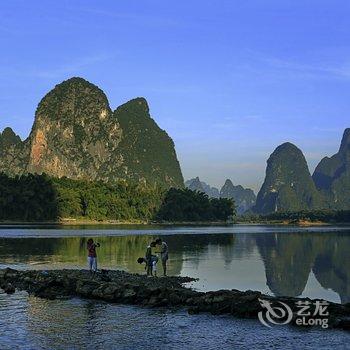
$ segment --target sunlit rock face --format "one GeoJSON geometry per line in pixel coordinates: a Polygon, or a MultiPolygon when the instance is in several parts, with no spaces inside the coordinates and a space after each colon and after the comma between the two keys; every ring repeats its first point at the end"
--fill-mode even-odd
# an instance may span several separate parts
{"type": "Polygon", "coordinates": [[[46,173],[59,177],[66,176],[72,178],[79,178],[108,180],[123,161],[118,148],[121,138],[121,130],[111,111],[106,96],[99,88],[83,79],[79,78],[72,78],[58,85],[43,98],[36,111],[35,121],[29,137],[29,159],[26,171],[33,173],[46,173]]]}
{"type": "Polygon", "coordinates": [[[291,211],[308,210],[321,208],[323,204],[321,196],[318,192],[312,179],[304,156],[300,149],[288,142],[277,147],[270,157],[267,162],[266,175],[265,180],[258,194],[256,205],[254,209],[255,212],[264,214],[279,211],[291,211]]]}
{"type": "Polygon", "coordinates": [[[59,177],[65,176],[74,179],[113,181],[123,179],[153,183],[166,187],[174,186],[179,187],[183,186],[183,179],[179,163],[175,151],[174,143],[165,131],[161,130],[150,116],[147,101],[142,98],[132,100],[112,111],[107,98],[103,91],[96,86],[81,78],[72,78],[59,84],[41,100],[36,111],[34,124],[27,140],[23,141],[8,128],[0,135],[0,160],[1,170],[10,174],[27,173],[46,173],[52,176],[59,177]]]}
{"type": "Polygon", "coordinates": [[[344,132],[340,147],[338,153],[329,158],[329,157],[323,158],[316,168],[313,175],[313,179],[317,187],[324,195],[327,199],[328,206],[333,209],[350,209],[350,128],[347,128],[344,132]]]}

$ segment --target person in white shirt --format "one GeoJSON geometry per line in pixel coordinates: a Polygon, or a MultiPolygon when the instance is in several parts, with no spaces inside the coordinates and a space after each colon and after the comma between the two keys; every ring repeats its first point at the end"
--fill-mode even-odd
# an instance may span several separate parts
{"type": "Polygon", "coordinates": [[[163,269],[163,275],[166,276],[167,276],[167,262],[169,258],[168,247],[167,243],[161,240],[163,239],[159,238],[154,242],[161,247],[161,251],[156,253],[160,253],[161,260],[163,269]]]}

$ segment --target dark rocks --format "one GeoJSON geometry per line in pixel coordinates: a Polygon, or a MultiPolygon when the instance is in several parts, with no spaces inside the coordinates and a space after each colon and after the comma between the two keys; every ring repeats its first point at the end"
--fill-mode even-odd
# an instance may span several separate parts
{"type": "Polygon", "coordinates": [[[99,283],[100,282],[90,280],[82,279],[84,280],[79,280],[77,283],[76,290],[76,294],[85,297],[90,297],[92,296],[94,291],[96,291],[95,296],[100,295],[104,295],[102,294],[101,293],[101,288],[105,287],[99,283]]]}
{"type": "Polygon", "coordinates": [[[341,319],[338,319],[336,322],[336,328],[337,328],[345,330],[350,331],[350,318],[345,318],[341,319]]]}
{"type": "Polygon", "coordinates": [[[3,289],[5,293],[9,294],[13,294],[15,291],[15,287],[10,283],[4,283],[6,284],[2,284],[1,287],[3,289]]]}
{"type": "Polygon", "coordinates": [[[131,287],[126,287],[123,291],[121,297],[123,301],[128,303],[132,303],[135,298],[136,298],[137,294],[135,290],[131,287]]]}
{"type": "Polygon", "coordinates": [[[104,284],[100,287],[97,289],[93,291],[92,295],[93,297],[102,298],[105,300],[112,301],[116,300],[119,296],[120,290],[118,285],[113,284],[109,283],[110,284],[104,284]]]}
{"type": "MultiPolygon", "coordinates": [[[[183,283],[193,281],[193,279],[186,277],[147,278],[146,276],[119,271],[110,271],[106,270],[102,273],[91,276],[88,271],[83,270],[19,271],[11,269],[0,270],[0,287],[7,293],[14,293],[15,289],[24,290],[35,296],[48,299],[77,296],[102,300],[109,302],[156,307],[187,307],[190,314],[205,312],[215,315],[226,314],[242,318],[258,318],[258,314],[262,311],[261,299],[276,304],[281,302],[288,306],[293,312],[291,324],[297,323],[297,313],[296,302],[304,302],[313,303],[317,300],[283,297],[274,297],[262,294],[256,291],[223,290],[206,292],[200,292],[184,287],[183,283]]],[[[350,330],[350,304],[340,305],[342,304],[329,303],[328,309],[329,313],[328,321],[331,328],[350,330]]]]}
{"type": "Polygon", "coordinates": [[[4,269],[6,270],[1,270],[2,272],[0,274],[0,279],[1,277],[11,279],[16,279],[18,274],[20,273],[16,270],[9,268],[4,269]]]}

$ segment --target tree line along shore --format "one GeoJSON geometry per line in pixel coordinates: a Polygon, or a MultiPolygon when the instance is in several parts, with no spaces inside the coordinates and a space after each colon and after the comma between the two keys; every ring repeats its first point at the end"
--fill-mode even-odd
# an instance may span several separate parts
{"type": "Polygon", "coordinates": [[[182,188],[164,188],[159,186],[121,181],[112,184],[99,181],[73,180],[65,177],[61,178],[50,177],[45,174],[32,174],[18,175],[11,177],[3,173],[0,176],[0,221],[7,222],[57,222],[71,224],[75,222],[84,223],[139,223],[162,222],[224,222],[233,218],[235,214],[234,202],[230,199],[220,198],[209,198],[206,194],[182,188]]]}
{"type": "Polygon", "coordinates": [[[66,225],[111,224],[209,224],[213,225],[226,223],[315,225],[340,223],[345,224],[350,223],[350,210],[345,210],[281,211],[263,215],[248,212],[243,215],[237,215],[234,200],[225,198],[211,198],[203,192],[182,188],[164,188],[159,186],[121,181],[112,184],[99,181],[73,180],[65,177],[57,178],[46,175],[30,174],[11,176],[0,173],[0,224],[39,223],[54,223],[66,225]]]}

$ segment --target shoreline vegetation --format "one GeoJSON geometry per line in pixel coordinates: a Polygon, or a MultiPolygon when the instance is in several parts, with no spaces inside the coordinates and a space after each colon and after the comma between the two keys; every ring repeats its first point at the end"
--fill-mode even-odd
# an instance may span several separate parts
{"type": "Polygon", "coordinates": [[[159,222],[155,221],[143,221],[139,220],[129,221],[105,220],[95,220],[77,219],[63,219],[56,221],[8,221],[6,220],[0,221],[0,226],[16,226],[20,225],[37,226],[48,226],[52,225],[57,226],[126,226],[159,226],[224,226],[245,225],[249,226],[260,225],[266,225],[308,227],[323,226],[331,226],[333,225],[346,226],[350,225],[350,222],[319,221],[301,220],[261,220],[247,221],[243,220],[233,221],[166,221],[159,222]]]}
{"type": "Polygon", "coordinates": [[[59,178],[50,177],[45,174],[28,174],[11,177],[0,172],[0,221],[27,222],[63,222],[67,220],[73,222],[77,220],[101,222],[134,222],[138,223],[151,222],[197,222],[201,221],[210,222],[214,221],[221,222],[231,220],[235,214],[234,202],[230,199],[222,198],[209,198],[205,193],[194,191],[184,188],[166,188],[139,182],[135,183],[123,181],[116,182],[112,184],[99,181],[73,180],[65,177],[59,178]]]}
{"type": "Polygon", "coordinates": [[[130,225],[137,226],[219,226],[250,225],[265,225],[288,226],[300,226],[302,227],[339,225],[344,226],[350,225],[350,220],[346,221],[336,221],[332,220],[326,221],[294,218],[290,219],[278,219],[272,220],[264,217],[252,219],[252,218],[239,217],[224,221],[175,221],[131,220],[96,220],[81,218],[62,218],[58,220],[36,221],[6,220],[0,220],[0,226],[35,225],[75,226],[82,226],[86,225],[97,226],[112,225],[119,226],[126,226],[130,225]]]}
{"type": "Polygon", "coordinates": [[[20,225],[37,226],[48,226],[52,225],[57,226],[111,226],[152,226],[152,225],[157,226],[226,226],[245,225],[249,226],[260,225],[293,226],[299,226],[303,227],[341,225],[345,226],[350,225],[350,222],[324,222],[320,221],[294,220],[289,221],[283,220],[268,221],[264,220],[260,221],[236,221],[232,222],[222,221],[167,221],[160,222],[152,221],[119,221],[109,220],[103,221],[71,219],[64,219],[57,221],[0,221],[0,226],[16,226],[20,225]]]}
{"type": "MultiPolygon", "coordinates": [[[[46,299],[69,298],[78,297],[105,301],[111,303],[117,303],[149,307],[184,308],[188,310],[189,314],[208,313],[215,315],[229,315],[239,318],[258,319],[260,312],[264,310],[262,304],[280,302],[289,306],[292,313],[290,325],[298,325],[298,303],[303,302],[316,308],[318,299],[301,298],[265,295],[257,291],[222,290],[205,292],[199,292],[182,284],[197,280],[190,277],[181,277],[177,276],[157,278],[148,278],[144,275],[134,274],[119,270],[103,270],[92,278],[87,270],[25,270],[21,271],[7,268],[0,270],[0,287],[8,294],[15,293],[16,289],[25,291],[34,296],[46,299]]],[[[329,312],[324,319],[328,327],[323,327],[324,321],[320,324],[315,323],[312,314],[306,319],[308,327],[317,326],[328,329],[336,328],[350,331],[350,304],[340,304],[327,302],[327,311],[329,312]]]]}
{"type": "Polygon", "coordinates": [[[0,225],[33,224],[80,225],[183,225],[202,225],[253,224],[311,226],[318,226],[330,224],[350,224],[350,210],[321,210],[290,212],[275,212],[270,214],[260,215],[250,212],[237,216],[234,200],[225,198],[211,198],[205,193],[184,188],[164,188],[144,183],[129,183],[125,181],[121,181],[111,184],[100,181],[74,180],[66,178],[54,178],[47,175],[29,174],[19,175],[12,177],[0,172],[0,225]]]}
{"type": "Polygon", "coordinates": [[[350,224],[350,210],[329,210],[306,210],[293,212],[291,211],[280,211],[264,215],[259,215],[252,213],[247,213],[246,215],[240,216],[235,218],[236,222],[243,223],[275,224],[285,225],[306,226],[315,226],[330,225],[334,224],[339,225],[346,225],[350,224]]]}

